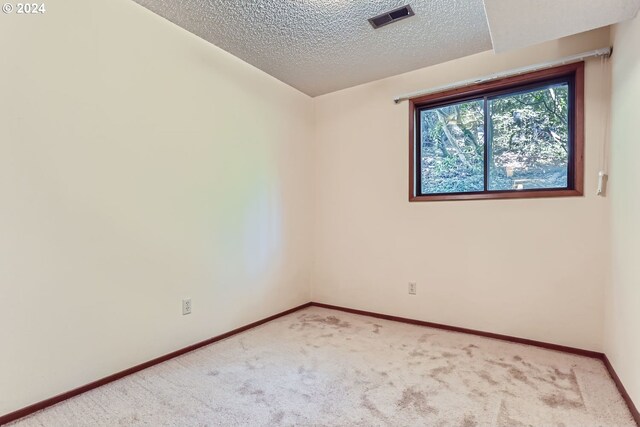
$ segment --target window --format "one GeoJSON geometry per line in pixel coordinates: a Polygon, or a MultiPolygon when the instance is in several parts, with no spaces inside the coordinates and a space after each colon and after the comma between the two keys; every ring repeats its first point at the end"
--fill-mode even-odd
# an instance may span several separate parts
{"type": "Polygon", "coordinates": [[[410,100],[411,141],[410,158],[410,201],[576,196],[583,194],[583,97],[584,63],[577,63],[429,95],[410,100]]]}

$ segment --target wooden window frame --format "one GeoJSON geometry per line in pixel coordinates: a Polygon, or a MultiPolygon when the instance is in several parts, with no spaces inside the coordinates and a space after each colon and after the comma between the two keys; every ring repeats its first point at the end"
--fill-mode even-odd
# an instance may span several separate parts
{"type": "MultiPolygon", "coordinates": [[[[505,199],[582,196],[584,188],[584,61],[571,64],[495,80],[410,99],[409,108],[409,202],[433,201],[505,199]],[[485,190],[480,192],[434,194],[424,195],[419,193],[417,173],[420,169],[418,163],[420,149],[416,132],[419,110],[441,104],[447,104],[492,95],[503,92],[507,94],[512,91],[567,77],[572,79],[573,90],[570,90],[569,127],[569,156],[568,187],[560,189],[498,190],[485,190]]],[[[485,150],[489,149],[485,140],[485,150]]],[[[489,166],[485,162],[485,168],[489,166]]]]}

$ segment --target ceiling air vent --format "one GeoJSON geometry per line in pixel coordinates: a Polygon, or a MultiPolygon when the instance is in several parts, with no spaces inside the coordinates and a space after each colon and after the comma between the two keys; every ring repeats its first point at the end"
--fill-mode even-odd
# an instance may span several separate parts
{"type": "Polygon", "coordinates": [[[388,12],[386,12],[371,18],[368,20],[374,29],[376,29],[394,22],[410,17],[414,15],[413,11],[409,5],[406,5],[388,12]]]}

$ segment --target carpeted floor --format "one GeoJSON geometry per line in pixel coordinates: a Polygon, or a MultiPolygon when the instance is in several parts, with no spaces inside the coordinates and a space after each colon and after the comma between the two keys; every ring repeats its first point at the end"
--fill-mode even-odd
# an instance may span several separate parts
{"type": "Polygon", "coordinates": [[[289,315],[244,333],[140,372],[57,405],[19,421],[11,426],[116,426],[120,425],[177,426],[471,426],[600,426],[631,427],[636,425],[602,363],[598,360],[463,334],[387,321],[313,307],[289,315]]]}

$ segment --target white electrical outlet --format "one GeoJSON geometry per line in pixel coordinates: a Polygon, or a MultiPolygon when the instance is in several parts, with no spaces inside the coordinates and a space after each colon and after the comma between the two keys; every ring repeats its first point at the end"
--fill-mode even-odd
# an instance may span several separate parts
{"type": "Polygon", "coordinates": [[[190,298],[186,299],[183,299],[182,302],[182,314],[185,315],[191,314],[192,310],[192,303],[190,298]]]}
{"type": "Polygon", "coordinates": [[[416,295],[417,291],[417,283],[415,282],[409,282],[408,287],[408,293],[412,295],[416,295]]]}

